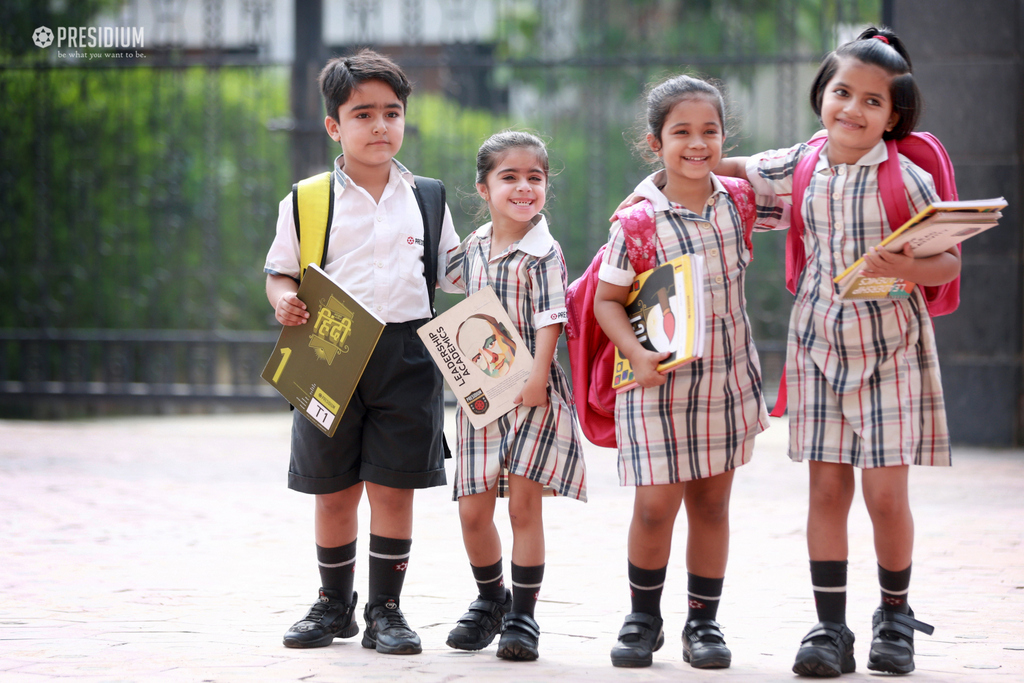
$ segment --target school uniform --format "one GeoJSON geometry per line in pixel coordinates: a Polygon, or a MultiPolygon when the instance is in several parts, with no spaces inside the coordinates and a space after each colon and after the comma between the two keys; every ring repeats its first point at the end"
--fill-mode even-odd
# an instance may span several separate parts
{"type": "MultiPolygon", "coordinates": [[[[296,410],[293,417],[289,487],[303,492],[321,494],[337,492],[364,481],[397,488],[419,488],[445,484],[443,444],[443,379],[414,330],[432,317],[423,269],[424,223],[413,190],[414,176],[396,160],[392,163],[388,182],[378,202],[344,173],[344,155],[335,161],[335,204],[324,270],[387,324],[332,439],[327,437],[296,410]]],[[[293,216],[291,193],[280,202],[276,236],[269,251],[264,272],[300,278],[299,243],[293,216]]],[[[446,206],[438,250],[438,282],[443,283],[443,254],[459,245],[450,214],[446,206]]]]}
{"type": "MultiPolygon", "coordinates": [[[[616,435],[619,448],[619,480],[622,485],[670,484],[714,476],[743,465],[751,459],[755,435],[768,428],[768,415],[762,392],[761,371],[745,308],[744,280],[751,255],[744,242],[742,221],[730,196],[719,180],[712,174],[713,191],[700,215],[668,200],[659,188],[659,174],[652,174],[633,191],[649,201],[654,207],[658,244],[654,264],[662,264],[689,252],[704,255],[706,335],[703,358],[669,372],[663,386],[633,389],[617,395],[615,409],[616,435]]],[[[609,242],[598,278],[616,286],[631,286],[635,275],[618,222],[612,229],[609,242]]],[[[773,207],[758,212],[764,227],[773,226],[779,216],[773,207]]]]}
{"type": "MultiPolygon", "coordinates": [[[[790,458],[854,465],[864,468],[913,464],[950,465],[950,446],[934,332],[920,286],[905,300],[853,302],[840,300],[832,279],[891,233],[879,191],[878,170],[888,153],[882,141],[854,164],[828,165],[828,143],[821,151],[801,208],[808,265],[801,274],[790,323],[787,350],[787,383],[790,417],[790,458]]],[[[792,195],[793,173],[799,159],[811,149],[803,144],[787,149],[768,151],[750,158],[747,171],[755,190],[787,198],[792,195]]],[[[931,176],[901,155],[900,162],[907,201],[912,215],[938,199],[931,176]]]]}
{"type": "MultiPolygon", "coordinates": [[[[517,408],[480,430],[472,426],[460,405],[457,409],[458,437],[454,499],[498,488],[499,497],[507,494],[507,474],[515,474],[543,484],[546,493],[586,500],[585,471],[581,438],[569,383],[556,357],[550,362],[548,406],[517,408]]],[[[567,275],[562,252],[550,233],[544,215],[538,215],[528,233],[501,253],[490,258],[492,236],[490,223],[479,228],[448,255],[446,279],[470,296],[488,285],[492,286],[530,352],[535,356],[537,330],[547,325],[564,324],[567,318],[565,303],[567,275]]]]}

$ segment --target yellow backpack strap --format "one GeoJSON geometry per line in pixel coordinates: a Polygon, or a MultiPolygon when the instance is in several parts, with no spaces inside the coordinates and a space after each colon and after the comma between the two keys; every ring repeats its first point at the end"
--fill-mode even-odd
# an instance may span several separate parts
{"type": "Polygon", "coordinates": [[[325,264],[334,205],[334,172],[325,172],[300,181],[293,186],[293,214],[296,232],[300,247],[300,280],[309,263],[314,263],[323,268],[325,264]]]}

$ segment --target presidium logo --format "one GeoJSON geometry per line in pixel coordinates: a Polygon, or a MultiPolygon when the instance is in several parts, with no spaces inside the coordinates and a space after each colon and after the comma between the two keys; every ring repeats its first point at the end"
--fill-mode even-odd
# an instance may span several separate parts
{"type": "Polygon", "coordinates": [[[144,48],[144,27],[113,27],[109,26],[99,27],[57,27],[56,35],[49,27],[41,26],[33,30],[32,39],[35,45],[40,48],[48,48],[53,42],[56,37],[56,47],[64,48],[144,48]]]}

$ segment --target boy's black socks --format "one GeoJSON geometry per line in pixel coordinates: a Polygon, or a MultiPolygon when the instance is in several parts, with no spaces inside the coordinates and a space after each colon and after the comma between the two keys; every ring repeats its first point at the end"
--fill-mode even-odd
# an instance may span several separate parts
{"type": "Polygon", "coordinates": [[[845,624],[846,610],[847,561],[816,561],[810,560],[810,566],[813,591],[818,620],[845,624]]]}
{"type": "Polygon", "coordinates": [[[326,589],[337,592],[347,603],[351,603],[351,598],[353,589],[356,553],[356,540],[343,546],[326,548],[316,544],[317,561],[321,580],[321,586],[326,589]]]}
{"type": "Polygon", "coordinates": [[[477,585],[480,598],[497,602],[504,603],[506,592],[503,576],[503,563],[500,558],[497,563],[484,567],[471,566],[472,572],[477,585]]]}
{"type": "Polygon", "coordinates": [[[907,601],[911,576],[912,565],[908,565],[906,569],[894,572],[883,568],[879,563],[878,568],[879,581],[881,592],[881,602],[883,607],[905,614],[909,612],[909,605],[907,601]]]}
{"type": "Polygon", "coordinates": [[[652,570],[639,568],[628,561],[628,579],[630,587],[631,609],[633,613],[640,612],[661,618],[660,602],[667,573],[667,566],[652,570]]]}
{"type": "Polygon", "coordinates": [[[512,612],[524,613],[533,618],[544,573],[544,564],[533,566],[519,566],[513,562],[511,566],[512,590],[513,594],[512,607],[512,612]]]}
{"type": "Polygon", "coordinates": [[[402,591],[412,543],[412,539],[392,539],[371,534],[369,548],[369,578],[368,603],[378,602],[381,596],[399,598],[402,591]]]}
{"type": "Polygon", "coordinates": [[[722,593],[724,582],[724,577],[715,579],[688,573],[688,612],[687,621],[695,619],[704,619],[715,620],[722,593]]]}

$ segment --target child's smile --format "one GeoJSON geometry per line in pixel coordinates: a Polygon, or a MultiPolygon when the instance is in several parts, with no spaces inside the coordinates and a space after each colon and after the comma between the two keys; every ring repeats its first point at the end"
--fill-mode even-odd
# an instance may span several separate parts
{"type": "Polygon", "coordinates": [[[545,202],[547,177],[543,169],[543,165],[532,148],[513,148],[506,153],[487,176],[486,183],[476,185],[478,190],[487,203],[494,226],[500,230],[504,229],[521,230],[528,227],[533,218],[542,210],[545,202]]]}
{"type": "Polygon", "coordinates": [[[897,123],[898,115],[893,111],[890,93],[891,76],[881,68],[852,58],[843,58],[834,76],[826,86],[822,97],[821,116],[822,122],[828,133],[828,155],[830,164],[853,164],[882,140],[883,135],[897,123]]]}
{"type": "Polygon", "coordinates": [[[724,135],[717,108],[705,97],[690,97],[675,103],[665,118],[659,140],[652,134],[648,134],[648,142],[662,159],[666,173],[665,195],[673,200],[681,198],[680,192],[704,191],[711,189],[708,180],[711,171],[721,160],[724,135]]]}

